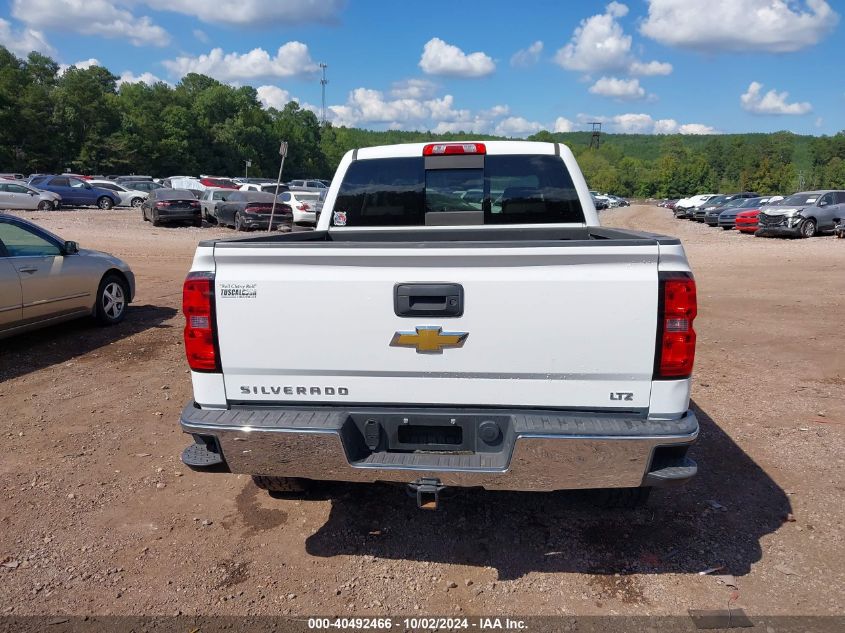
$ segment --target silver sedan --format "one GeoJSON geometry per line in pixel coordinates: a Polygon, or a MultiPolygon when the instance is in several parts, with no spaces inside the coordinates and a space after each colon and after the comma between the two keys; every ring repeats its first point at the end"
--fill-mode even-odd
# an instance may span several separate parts
{"type": "Polygon", "coordinates": [[[0,213],[0,338],[79,317],[93,317],[102,325],[113,325],[124,319],[127,306],[135,297],[135,278],[128,264],[109,254],[80,248],[76,242],[66,241],[30,222],[17,217],[0,213]]]}
{"type": "Polygon", "coordinates": [[[45,210],[58,209],[61,203],[61,196],[57,193],[40,190],[31,187],[24,182],[0,179],[0,209],[45,210]]]}

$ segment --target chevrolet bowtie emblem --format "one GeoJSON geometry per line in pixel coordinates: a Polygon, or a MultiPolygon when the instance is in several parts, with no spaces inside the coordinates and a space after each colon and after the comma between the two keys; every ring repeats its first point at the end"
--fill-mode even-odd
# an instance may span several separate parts
{"type": "Polygon", "coordinates": [[[417,353],[430,354],[442,354],[444,348],[461,348],[468,337],[468,332],[443,332],[440,326],[417,326],[414,332],[396,332],[390,342],[390,346],[415,348],[417,353]]]}

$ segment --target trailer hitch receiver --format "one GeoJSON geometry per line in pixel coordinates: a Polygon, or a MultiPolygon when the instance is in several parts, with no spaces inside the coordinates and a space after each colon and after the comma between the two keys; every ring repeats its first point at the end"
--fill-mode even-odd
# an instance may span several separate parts
{"type": "Polygon", "coordinates": [[[420,509],[431,510],[435,510],[439,509],[439,494],[446,486],[441,483],[439,479],[433,478],[421,478],[408,484],[409,490],[411,494],[416,496],[417,504],[420,509]]]}

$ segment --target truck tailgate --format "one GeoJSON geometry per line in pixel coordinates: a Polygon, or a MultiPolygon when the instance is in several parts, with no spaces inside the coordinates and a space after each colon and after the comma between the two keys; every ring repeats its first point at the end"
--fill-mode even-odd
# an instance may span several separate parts
{"type": "Polygon", "coordinates": [[[227,401],[231,402],[514,406],[628,410],[648,407],[654,362],[658,298],[658,243],[615,245],[611,241],[550,246],[478,246],[474,248],[370,246],[366,244],[276,248],[259,244],[215,247],[216,320],[227,401]],[[397,317],[394,304],[397,283],[457,284],[464,290],[462,316],[397,317]]]}

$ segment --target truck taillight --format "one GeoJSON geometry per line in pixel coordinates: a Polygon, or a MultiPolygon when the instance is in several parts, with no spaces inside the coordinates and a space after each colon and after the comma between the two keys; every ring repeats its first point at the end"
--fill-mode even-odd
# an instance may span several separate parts
{"type": "Polygon", "coordinates": [[[424,146],[423,151],[423,156],[452,155],[482,155],[486,154],[486,146],[482,143],[443,143],[439,144],[429,144],[424,146]]]}
{"type": "Polygon", "coordinates": [[[183,286],[183,311],[186,321],[184,332],[184,340],[188,364],[192,370],[202,372],[219,372],[220,368],[215,329],[214,292],[214,277],[213,273],[193,272],[187,276],[183,286]]]}
{"type": "Polygon", "coordinates": [[[681,379],[689,377],[692,373],[695,355],[696,335],[693,325],[697,312],[696,284],[691,274],[678,272],[660,273],[659,282],[659,314],[654,379],[681,379]]]}

